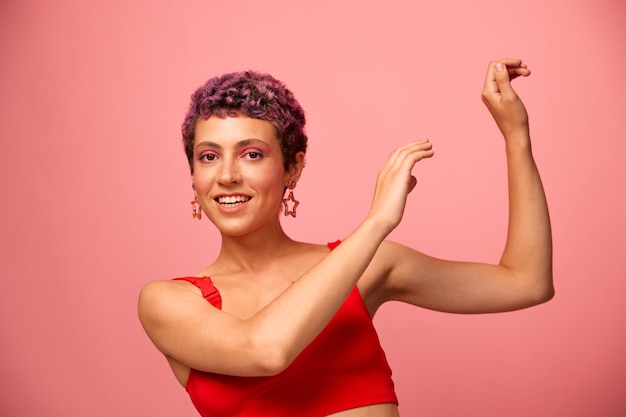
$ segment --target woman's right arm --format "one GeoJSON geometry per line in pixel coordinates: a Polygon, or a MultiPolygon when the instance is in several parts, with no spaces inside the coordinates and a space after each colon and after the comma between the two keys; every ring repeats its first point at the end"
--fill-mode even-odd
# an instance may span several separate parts
{"type": "Polygon", "coordinates": [[[323,329],[338,310],[370,263],[382,241],[399,223],[403,214],[407,196],[415,185],[415,179],[410,172],[417,161],[433,156],[432,145],[427,141],[416,141],[396,149],[390,156],[378,176],[372,207],[366,219],[336,248],[304,274],[276,299],[248,320],[241,319],[213,307],[193,291],[188,283],[175,281],[156,281],[145,286],[139,297],[139,316],[148,335],[161,352],[192,368],[203,371],[240,376],[274,375],[284,370],[323,329]]]}

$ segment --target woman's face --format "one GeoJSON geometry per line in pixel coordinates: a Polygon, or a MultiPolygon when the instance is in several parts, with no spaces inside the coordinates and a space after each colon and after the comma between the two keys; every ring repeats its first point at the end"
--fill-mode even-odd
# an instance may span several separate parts
{"type": "Polygon", "coordinates": [[[216,116],[212,116],[205,120],[201,118],[197,123],[195,133],[193,171],[192,179],[199,203],[205,213],[224,235],[240,236],[260,230],[266,227],[276,227],[279,222],[278,217],[284,189],[294,174],[284,169],[282,152],[273,125],[266,121],[242,116],[221,118],[216,116]]]}

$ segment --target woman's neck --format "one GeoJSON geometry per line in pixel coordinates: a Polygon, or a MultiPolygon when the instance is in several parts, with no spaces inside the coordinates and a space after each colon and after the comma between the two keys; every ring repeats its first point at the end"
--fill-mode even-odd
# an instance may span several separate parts
{"type": "Polygon", "coordinates": [[[215,266],[222,265],[228,265],[229,269],[234,267],[241,270],[247,270],[252,271],[261,269],[279,259],[297,243],[289,237],[280,226],[271,231],[260,231],[242,236],[232,236],[222,235],[222,243],[219,255],[214,263],[215,266]]]}

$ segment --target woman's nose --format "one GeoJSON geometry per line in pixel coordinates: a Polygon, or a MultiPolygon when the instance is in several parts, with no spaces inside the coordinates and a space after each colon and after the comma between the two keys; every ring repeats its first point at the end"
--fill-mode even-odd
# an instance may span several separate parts
{"type": "Polygon", "coordinates": [[[240,175],[234,162],[224,161],[222,168],[221,174],[219,178],[220,183],[227,185],[241,182],[240,181],[240,175]]]}

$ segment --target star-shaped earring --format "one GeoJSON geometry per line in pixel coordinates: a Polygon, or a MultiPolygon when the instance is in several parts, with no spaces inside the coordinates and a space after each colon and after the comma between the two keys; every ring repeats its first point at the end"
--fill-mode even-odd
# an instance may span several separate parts
{"type": "Polygon", "coordinates": [[[194,190],[194,199],[191,203],[192,209],[192,218],[196,218],[201,221],[202,211],[202,210],[199,204],[197,196],[197,194],[194,190]]]}
{"type": "Polygon", "coordinates": [[[293,191],[295,188],[295,183],[292,179],[288,184],[289,193],[287,198],[283,198],[284,212],[284,216],[290,215],[295,218],[296,216],[296,209],[299,205],[299,201],[294,198],[293,191]],[[289,201],[293,202],[293,208],[289,211],[289,201]]]}

